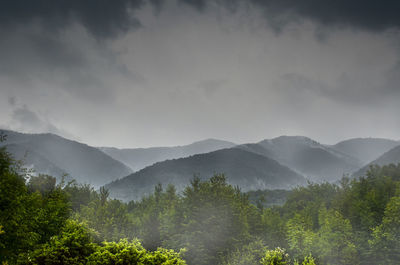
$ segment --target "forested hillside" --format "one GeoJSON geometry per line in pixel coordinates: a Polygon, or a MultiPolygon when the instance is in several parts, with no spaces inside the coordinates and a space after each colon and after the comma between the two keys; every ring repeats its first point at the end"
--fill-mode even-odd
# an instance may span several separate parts
{"type": "Polygon", "coordinates": [[[244,190],[285,188],[288,189],[300,185],[306,184],[306,179],[289,168],[280,164],[274,160],[264,156],[236,148],[230,148],[174,160],[169,160],[157,163],[123,178],[106,185],[106,188],[110,190],[111,197],[126,200],[139,199],[144,195],[151,193],[155,185],[161,183],[166,185],[173,184],[180,193],[186,186],[190,184],[190,180],[195,174],[202,180],[209,179],[212,175],[218,172],[224,173],[229,176],[228,183],[239,186],[244,190]]]}
{"type": "Polygon", "coordinates": [[[249,195],[228,184],[229,176],[218,174],[208,180],[193,179],[180,195],[172,184],[166,187],[155,185],[153,193],[136,201],[124,202],[109,198],[109,192],[103,188],[98,191],[89,186],[73,182],[56,184],[54,177],[44,175],[32,176],[27,183],[26,172],[1,148],[0,156],[0,262],[11,264],[187,264],[203,265],[302,264],[344,264],[377,264],[396,265],[400,257],[400,165],[377,166],[370,169],[366,176],[352,180],[344,178],[339,185],[325,183],[296,188],[283,195],[286,202],[282,205],[265,208],[263,203],[251,203],[249,195]]]}
{"type": "Polygon", "coordinates": [[[32,168],[38,173],[50,174],[60,180],[63,175],[67,173],[66,179],[76,179],[78,182],[91,184],[97,188],[113,180],[127,175],[132,172],[130,168],[102,152],[96,148],[52,134],[27,134],[4,130],[4,134],[7,135],[6,140],[0,143],[0,147],[6,145],[8,152],[12,153],[15,158],[23,161],[25,166],[32,168]]]}

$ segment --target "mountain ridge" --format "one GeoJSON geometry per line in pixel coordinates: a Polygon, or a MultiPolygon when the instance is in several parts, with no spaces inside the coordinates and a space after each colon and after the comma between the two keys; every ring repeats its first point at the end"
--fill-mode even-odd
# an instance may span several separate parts
{"type": "Polygon", "coordinates": [[[197,141],[187,145],[174,146],[168,147],[131,148],[126,148],[120,149],[112,147],[99,147],[99,149],[115,159],[120,161],[131,168],[134,172],[140,170],[157,162],[163,161],[165,160],[186,157],[196,154],[212,152],[217,150],[237,146],[234,143],[217,139],[210,138],[203,140],[197,141]]]}
{"type": "Polygon", "coordinates": [[[58,135],[46,133],[44,134],[28,134],[16,132],[8,130],[2,130],[7,136],[6,141],[1,143],[0,146],[10,147],[11,154],[17,159],[24,159],[25,153],[27,154],[26,158],[28,163],[36,160],[36,164],[31,167],[39,173],[53,174],[59,180],[64,173],[70,174],[68,178],[73,178],[82,183],[87,183],[92,185],[98,187],[107,183],[114,179],[130,174],[132,171],[120,162],[114,159],[97,149],[86,144],[64,138],[58,135]]]}
{"type": "Polygon", "coordinates": [[[313,181],[334,181],[340,178],[345,174],[351,173],[361,166],[354,158],[346,154],[338,152],[327,147],[310,138],[303,136],[281,136],[275,138],[263,140],[257,143],[240,145],[237,147],[266,156],[273,159],[299,173],[309,178],[313,181]]]}
{"type": "Polygon", "coordinates": [[[382,138],[375,138],[369,137],[371,138],[353,138],[341,141],[330,147],[334,149],[348,154],[359,159],[362,166],[366,165],[376,159],[381,155],[398,145],[400,145],[400,142],[394,140],[382,138]]]}
{"type": "Polygon", "coordinates": [[[183,188],[190,183],[192,176],[197,174],[202,179],[207,179],[216,173],[224,173],[227,177],[228,183],[238,186],[245,190],[264,188],[287,188],[306,183],[305,178],[290,169],[267,157],[236,148],[227,148],[203,154],[199,154],[188,157],[163,161],[152,165],[123,178],[110,183],[104,186],[110,191],[110,196],[125,200],[133,199],[137,199],[144,195],[149,194],[158,183],[162,183],[163,185],[174,184],[178,191],[182,191],[183,188]]]}
{"type": "Polygon", "coordinates": [[[357,171],[352,175],[355,177],[364,176],[368,170],[371,165],[376,165],[381,166],[391,164],[396,164],[400,163],[400,145],[399,145],[395,147],[386,152],[379,157],[373,161],[369,163],[357,171]]]}

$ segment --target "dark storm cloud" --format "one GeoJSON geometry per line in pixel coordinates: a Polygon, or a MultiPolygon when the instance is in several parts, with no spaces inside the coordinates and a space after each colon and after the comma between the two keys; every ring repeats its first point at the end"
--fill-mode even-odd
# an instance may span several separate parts
{"type": "Polygon", "coordinates": [[[399,33],[396,29],[400,28],[399,4],[393,1],[293,0],[95,0],[0,0],[0,123],[12,129],[30,132],[53,132],[69,138],[65,130],[93,145],[114,145],[128,147],[181,144],[209,137],[225,138],[235,142],[254,141],[283,134],[306,135],[323,142],[331,142],[355,136],[399,137],[399,98],[400,94],[399,33]]]}
{"type": "Polygon", "coordinates": [[[295,18],[307,18],[324,25],[331,26],[351,26],[368,30],[377,31],[400,27],[400,1],[394,0],[375,1],[375,0],[275,0],[250,0],[246,1],[238,0],[216,0],[212,1],[202,0],[179,0],[200,10],[204,10],[207,4],[213,3],[227,7],[231,10],[236,10],[238,5],[252,5],[265,13],[265,17],[275,26],[281,26],[295,18]]]}
{"type": "MultiPolygon", "coordinates": [[[[113,37],[130,29],[140,25],[140,21],[131,13],[149,3],[160,13],[167,2],[163,0],[42,0],[27,1],[23,0],[4,0],[1,5],[0,12],[0,25],[6,26],[25,25],[33,21],[40,22],[46,29],[59,30],[76,21],[84,26],[90,33],[99,38],[113,37]]],[[[323,25],[352,26],[369,30],[384,30],[390,28],[398,28],[400,24],[400,2],[395,0],[378,1],[368,0],[339,0],[335,1],[323,0],[215,0],[179,0],[179,2],[192,6],[198,10],[203,11],[208,7],[222,6],[232,11],[245,7],[252,6],[262,11],[269,22],[278,27],[296,18],[308,18],[323,25]]]]}
{"type": "MultiPolygon", "coordinates": [[[[24,25],[33,21],[39,22],[47,29],[57,30],[65,27],[76,20],[84,26],[91,33],[97,37],[111,37],[121,32],[125,32],[131,28],[141,24],[136,18],[132,16],[131,12],[139,8],[144,4],[145,0],[50,0],[34,0],[30,1],[20,0],[4,0],[1,2],[0,15],[0,23],[4,26],[13,26],[24,25]]],[[[156,3],[159,1],[150,1],[156,3]]]]}

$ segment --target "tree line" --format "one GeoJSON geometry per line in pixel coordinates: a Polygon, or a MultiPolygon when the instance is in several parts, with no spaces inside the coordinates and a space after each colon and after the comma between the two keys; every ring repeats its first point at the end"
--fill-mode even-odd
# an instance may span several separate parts
{"type": "MultiPolygon", "coordinates": [[[[154,187],[154,192],[138,201],[124,202],[110,198],[107,190],[103,188],[97,191],[88,185],[73,182],[57,184],[55,178],[45,175],[32,176],[2,148],[0,152],[0,264],[175,264],[204,265],[301,264],[305,265],[320,264],[332,265],[347,264],[397,264],[400,259],[400,165],[377,166],[371,167],[366,176],[358,179],[343,178],[338,184],[323,183],[319,184],[311,183],[284,193],[285,203],[281,205],[265,202],[262,197],[256,200],[236,187],[229,185],[224,174],[217,174],[205,182],[195,177],[182,193],[177,193],[173,184],[163,188],[160,184],[154,187]]],[[[282,198],[282,192],[278,192],[279,202],[282,198]]]]}

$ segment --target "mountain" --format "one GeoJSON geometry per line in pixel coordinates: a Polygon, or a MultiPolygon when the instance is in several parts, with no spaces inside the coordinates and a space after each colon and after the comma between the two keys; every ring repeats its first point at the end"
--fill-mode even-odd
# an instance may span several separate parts
{"type": "Polygon", "coordinates": [[[53,134],[26,134],[3,130],[7,136],[7,140],[0,144],[0,146],[6,146],[8,151],[17,159],[22,159],[27,167],[33,169],[38,173],[43,173],[53,175],[59,179],[65,173],[69,174],[69,178],[74,178],[81,183],[88,183],[96,187],[98,187],[118,178],[128,175],[133,172],[127,166],[105,154],[96,148],[74,141],[69,140],[53,134]]]}
{"type": "Polygon", "coordinates": [[[104,147],[98,148],[110,156],[130,167],[134,171],[140,170],[157,162],[160,162],[169,159],[174,159],[181,158],[197,154],[206,153],[235,146],[235,144],[230,142],[214,139],[206,139],[208,140],[199,141],[185,146],[167,147],[140,148],[132,149],[120,149],[109,147],[104,147]]]}
{"type": "Polygon", "coordinates": [[[143,195],[153,192],[155,184],[162,183],[164,187],[168,184],[174,184],[178,191],[182,191],[185,186],[189,185],[191,180],[195,174],[202,179],[207,179],[217,173],[222,173],[226,174],[228,183],[239,186],[245,191],[263,189],[272,189],[283,188],[287,189],[297,185],[301,185],[306,183],[305,178],[286,167],[280,164],[274,160],[261,155],[235,148],[230,148],[203,154],[194,155],[189,157],[164,161],[145,168],[126,177],[106,185],[109,190],[112,197],[124,200],[140,199],[143,195]]]}
{"type": "Polygon", "coordinates": [[[393,148],[387,152],[385,153],[375,160],[363,167],[355,173],[353,175],[358,177],[359,176],[364,176],[368,170],[371,164],[372,165],[377,165],[381,166],[391,164],[396,164],[400,163],[400,145],[393,148]]]}
{"type": "Polygon", "coordinates": [[[361,165],[358,160],[346,154],[323,145],[309,138],[301,136],[282,136],[272,139],[264,140],[255,144],[247,144],[236,147],[271,158],[314,181],[322,181],[320,180],[334,181],[341,178],[344,174],[348,174],[361,167],[361,165]]]}
{"type": "MultiPolygon", "coordinates": [[[[13,157],[19,160],[23,160],[25,167],[30,170],[34,170],[35,172],[39,172],[43,174],[60,177],[68,173],[54,164],[39,153],[38,153],[24,145],[18,144],[9,144],[5,146],[7,147],[7,151],[13,155],[13,157]]],[[[65,175],[65,181],[69,181],[73,179],[65,175]]]]}
{"type": "Polygon", "coordinates": [[[358,159],[362,165],[365,165],[376,159],[383,154],[396,146],[398,146],[400,143],[393,140],[378,138],[355,138],[340,142],[330,147],[343,153],[345,153],[358,159]]]}

